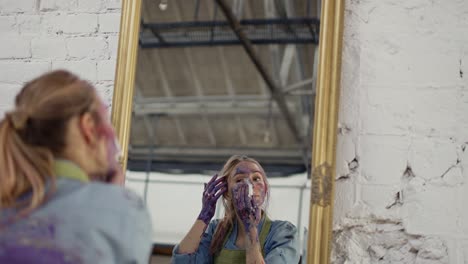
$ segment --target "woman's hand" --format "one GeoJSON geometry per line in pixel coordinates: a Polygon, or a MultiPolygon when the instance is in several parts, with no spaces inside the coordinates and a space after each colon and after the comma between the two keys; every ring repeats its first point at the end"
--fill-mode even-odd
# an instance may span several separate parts
{"type": "Polygon", "coordinates": [[[236,184],[233,189],[232,192],[234,200],[234,205],[238,216],[242,222],[244,226],[246,232],[249,232],[252,227],[256,227],[260,221],[261,217],[261,209],[255,200],[253,196],[249,196],[249,188],[248,184],[243,181],[236,184]]]}
{"type": "Polygon", "coordinates": [[[182,240],[179,245],[178,254],[191,254],[197,251],[200,245],[201,240],[206,229],[211,220],[215,213],[216,207],[216,203],[218,199],[222,194],[226,192],[227,188],[227,183],[224,177],[217,179],[218,175],[216,173],[207,184],[206,182],[203,193],[202,204],[202,208],[200,213],[197,219],[190,230],[185,236],[182,240]]]}
{"type": "Polygon", "coordinates": [[[206,225],[208,225],[215,213],[216,207],[216,203],[218,199],[222,194],[226,192],[227,188],[227,183],[224,177],[217,179],[218,175],[216,173],[207,184],[206,182],[205,184],[202,201],[202,209],[198,217],[198,219],[203,221],[206,225]]]}
{"type": "Polygon", "coordinates": [[[123,186],[125,182],[125,176],[121,167],[119,166],[113,170],[110,170],[107,175],[106,178],[106,182],[108,182],[117,185],[123,186]]]}

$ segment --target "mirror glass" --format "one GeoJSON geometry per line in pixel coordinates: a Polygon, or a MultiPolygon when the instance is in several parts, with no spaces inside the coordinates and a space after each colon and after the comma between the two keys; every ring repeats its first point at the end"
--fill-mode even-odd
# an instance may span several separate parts
{"type": "MultiPolygon", "coordinates": [[[[269,181],[271,195],[267,213],[272,220],[289,220],[299,229],[300,251],[304,255],[309,215],[310,187],[311,133],[313,128],[314,92],[318,35],[319,4],[317,0],[225,0],[234,20],[240,23],[244,39],[236,36],[224,12],[215,0],[143,0],[133,108],[126,185],[143,196],[152,215],[155,251],[160,254],[170,254],[173,246],[179,242],[188,231],[200,212],[203,184],[222,168],[225,161],[233,154],[243,154],[258,160],[265,170],[269,181]]],[[[218,203],[215,218],[223,216],[223,207],[218,203]]]]}

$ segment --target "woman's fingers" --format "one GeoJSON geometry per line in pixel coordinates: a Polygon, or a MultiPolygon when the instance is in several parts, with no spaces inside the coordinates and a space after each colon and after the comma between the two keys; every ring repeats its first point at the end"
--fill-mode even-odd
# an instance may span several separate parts
{"type": "Polygon", "coordinates": [[[242,190],[243,185],[239,184],[235,186],[232,192],[233,192],[234,199],[236,208],[239,210],[242,210],[243,208],[242,190]]]}
{"type": "Polygon", "coordinates": [[[216,185],[220,183],[221,182],[225,182],[226,181],[226,177],[222,177],[218,179],[214,182],[214,185],[216,185]]]}
{"type": "Polygon", "coordinates": [[[243,207],[244,208],[248,208],[247,202],[248,196],[248,187],[247,185],[243,185],[241,191],[241,200],[243,207]]]}
{"type": "Polygon", "coordinates": [[[220,185],[218,184],[226,183],[226,177],[222,177],[218,179],[212,183],[213,186],[220,185]]]}
{"type": "Polygon", "coordinates": [[[215,181],[218,176],[218,174],[217,174],[213,175],[213,176],[210,180],[210,182],[209,180],[207,184],[208,186],[214,181],[215,181]]]}
{"type": "Polygon", "coordinates": [[[223,183],[219,184],[215,186],[215,185],[208,187],[207,192],[207,194],[209,194],[213,195],[220,189],[228,185],[226,184],[221,184],[223,183]]]}
{"type": "Polygon", "coordinates": [[[217,201],[218,198],[225,192],[226,192],[227,188],[227,184],[221,184],[217,186],[216,186],[214,190],[212,192],[208,193],[211,201],[217,201]]]}
{"type": "Polygon", "coordinates": [[[218,194],[217,192],[214,198],[215,200],[219,199],[219,197],[227,191],[227,187],[224,187],[220,190],[219,190],[218,194]]]}
{"type": "Polygon", "coordinates": [[[244,190],[244,194],[243,198],[244,196],[245,207],[250,209],[251,207],[251,201],[250,203],[251,198],[249,196],[249,187],[247,186],[245,186],[244,190]]]}
{"type": "Polygon", "coordinates": [[[212,193],[215,193],[220,189],[227,186],[227,183],[225,182],[223,182],[215,186],[213,190],[212,189],[212,193]]]}
{"type": "MultiPolygon", "coordinates": [[[[209,192],[213,192],[213,189],[218,185],[223,182],[225,182],[225,177],[222,177],[216,180],[213,179],[215,179],[214,177],[208,182],[207,191],[209,192]]],[[[217,177],[217,173],[215,176],[217,177]]]]}

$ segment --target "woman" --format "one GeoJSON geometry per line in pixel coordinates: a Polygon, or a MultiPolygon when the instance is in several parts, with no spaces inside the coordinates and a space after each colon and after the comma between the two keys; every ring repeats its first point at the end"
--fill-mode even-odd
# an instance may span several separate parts
{"type": "Polygon", "coordinates": [[[16,97],[14,110],[6,114],[0,125],[0,263],[147,263],[151,246],[151,229],[149,215],[143,203],[137,196],[121,187],[109,183],[122,183],[123,177],[116,158],[119,153],[114,132],[108,117],[106,108],[91,84],[66,71],[54,71],[41,76],[25,85],[16,97]]]}
{"type": "Polygon", "coordinates": [[[272,221],[266,216],[265,209],[269,194],[269,189],[267,179],[264,170],[256,160],[243,156],[232,156],[226,163],[220,173],[220,178],[217,174],[206,184],[203,194],[203,204],[201,212],[191,229],[181,242],[174,248],[172,263],[213,263],[218,264],[231,263],[235,264],[244,263],[299,263],[299,257],[297,248],[298,244],[296,227],[287,221],[272,221]],[[225,215],[223,219],[211,221],[216,209],[216,200],[222,196],[225,209],[225,215]]]}

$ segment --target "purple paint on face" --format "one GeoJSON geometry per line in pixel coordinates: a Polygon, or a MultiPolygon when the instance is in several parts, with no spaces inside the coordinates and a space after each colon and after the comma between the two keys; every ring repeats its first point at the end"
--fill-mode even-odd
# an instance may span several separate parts
{"type": "Polygon", "coordinates": [[[245,167],[241,165],[239,165],[236,169],[235,173],[236,175],[239,174],[250,174],[251,172],[251,170],[247,167],[245,167]]]}
{"type": "Polygon", "coordinates": [[[248,185],[243,181],[236,184],[232,190],[232,194],[234,202],[234,206],[237,214],[243,225],[246,231],[249,231],[252,227],[257,225],[259,223],[261,216],[261,209],[259,205],[254,201],[256,200],[249,197],[248,190],[248,185]]]}
{"type": "Polygon", "coordinates": [[[107,112],[105,105],[101,103],[101,107],[99,108],[98,112],[103,123],[100,128],[102,135],[105,137],[106,143],[107,154],[108,170],[105,176],[106,181],[111,181],[113,176],[119,171],[119,158],[121,154],[121,149],[119,144],[113,127],[108,117],[107,112]]]}
{"type": "Polygon", "coordinates": [[[234,185],[240,184],[239,183],[247,178],[253,186],[253,195],[256,206],[261,207],[265,201],[266,193],[266,187],[264,179],[264,172],[256,163],[250,162],[245,161],[238,164],[233,175],[233,182],[230,183],[234,185]]]}
{"type": "Polygon", "coordinates": [[[107,180],[112,180],[108,178],[110,178],[117,173],[119,165],[118,161],[121,151],[120,152],[120,147],[115,136],[109,136],[107,139],[107,149],[108,167],[109,165],[107,176],[107,180]]]}

